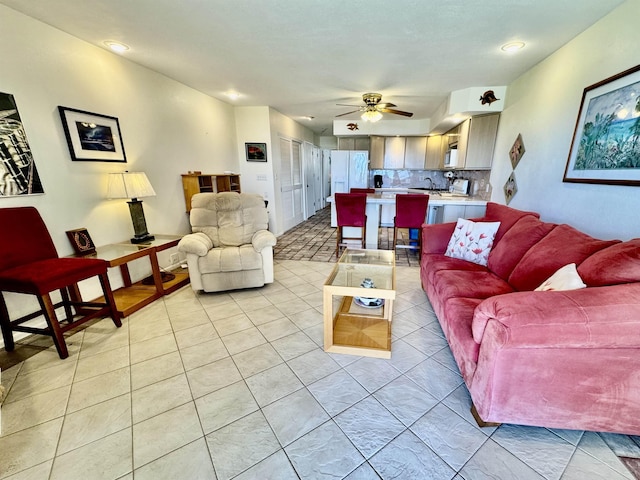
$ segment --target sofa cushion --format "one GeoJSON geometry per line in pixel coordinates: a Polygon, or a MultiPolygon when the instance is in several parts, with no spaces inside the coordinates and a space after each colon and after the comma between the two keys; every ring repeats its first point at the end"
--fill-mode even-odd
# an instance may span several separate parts
{"type": "Polygon", "coordinates": [[[578,272],[586,284],[590,286],[601,286],[635,282],[640,281],[640,238],[622,242],[599,251],[590,256],[579,265],[578,272]]]}
{"type": "Polygon", "coordinates": [[[534,291],[559,291],[574,290],[586,287],[579,275],[577,271],[575,262],[562,267],[538,287],[534,291]]]}
{"type": "Polygon", "coordinates": [[[550,223],[543,222],[533,215],[526,215],[517,220],[509,230],[505,232],[500,241],[496,242],[490,253],[487,265],[489,269],[497,275],[506,280],[512,272],[515,267],[529,249],[537,243],[553,229],[557,225],[550,223]]]}
{"type": "Polygon", "coordinates": [[[539,218],[539,213],[518,210],[507,206],[491,202],[487,202],[485,215],[483,221],[491,222],[500,221],[500,227],[496,234],[495,243],[498,243],[504,234],[520,219],[525,216],[534,216],[535,218],[539,218]]]}
{"type": "Polygon", "coordinates": [[[496,232],[500,226],[500,222],[474,222],[470,220],[459,218],[449,241],[445,254],[447,256],[464,260],[481,265],[487,265],[488,257],[494,242],[496,232]]]}
{"type": "Polygon", "coordinates": [[[579,264],[595,252],[619,242],[618,240],[605,241],[596,239],[568,225],[559,225],[537,243],[531,247],[514,269],[507,281],[518,291],[533,290],[543,282],[561,267],[569,263],[579,264]]]}
{"type": "Polygon", "coordinates": [[[488,271],[458,271],[441,271],[432,278],[433,282],[434,290],[440,298],[465,297],[479,299],[485,299],[497,295],[514,292],[513,288],[505,281],[488,271]]]}

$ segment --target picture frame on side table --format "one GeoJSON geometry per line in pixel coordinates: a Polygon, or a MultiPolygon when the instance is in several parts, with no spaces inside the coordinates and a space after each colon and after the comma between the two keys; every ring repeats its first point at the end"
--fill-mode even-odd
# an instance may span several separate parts
{"type": "Polygon", "coordinates": [[[73,229],[75,230],[66,231],[67,236],[74,250],[75,254],[83,256],[88,255],[94,254],[96,252],[96,248],[86,228],[73,229]]]}
{"type": "Polygon", "coordinates": [[[72,160],[79,161],[126,162],[126,157],[121,133],[118,118],[66,107],[58,106],[66,139],[72,160]]]}
{"type": "Polygon", "coordinates": [[[245,143],[246,161],[251,162],[267,162],[267,147],[266,143],[245,143]]]}
{"type": "Polygon", "coordinates": [[[563,182],[640,186],[640,65],[601,81],[584,89],[575,129],[564,175],[563,182]]]}

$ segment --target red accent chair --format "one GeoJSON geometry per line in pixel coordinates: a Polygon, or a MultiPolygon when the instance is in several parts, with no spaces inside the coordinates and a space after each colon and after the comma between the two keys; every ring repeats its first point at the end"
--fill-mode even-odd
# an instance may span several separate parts
{"type": "Polygon", "coordinates": [[[335,193],[334,200],[336,205],[337,223],[336,257],[338,258],[341,246],[347,246],[344,240],[361,240],[362,248],[365,249],[366,227],[366,206],[367,194],[363,193],[335,193]],[[355,237],[345,237],[343,230],[344,227],[357,227],[361,228],[361,236],[355,237]]]}
{"type": "Polygon", "coordinates": [[[121,327],[121,321],[116,310],[114,299],[107,275],[107,263],[103,260],[92,258],[59,258],[53,242],[44,222],[36,209],[32,207],[0,208],[0,222],[3,226],[3,231],[0,237],[0,323],[6,351],[13,351],[15,346],[12,332],[17,331],[51,336],[61,359],[68,357],[68,352],[64,337],[64,333],[94,318],[109,316],[117,327],[121,327]],[[3,292],[11,292],[36,296],[41,309],[11,321],[3,292]],[[99,277],[105,301],[83,302],[77,286],[78,282],[95,276],[99,277]],[[40,328],[22,324],[43,315],[48,327],[40,328]],[[63,307],[65,315],[64,324],[57,319],[56,309],[63,307]],[[60,291],[61,301],[53,303],[50,292],[60,291]]]}
{"type": "Polygon", "coordinates": [[[375,194],[375,189],[373,188],[350,188],[350,193],[363,193],[367,194],[372,193],[370,194],[375,194]]]}
{"type": "Polygon", "coordinates": [[[400,248],[418,250],[418,256],[420,259],[421,251],[421,231],[418,232],[417,245],[405,244],[397,245],[398,237],[397,233],[399,228],[416,229],[420,230],[425,221],[428,207],[429,195],[423,194],[397,194],[395,198],[396,202],[396,213],[394,220],[393,249],[400,248]]]}

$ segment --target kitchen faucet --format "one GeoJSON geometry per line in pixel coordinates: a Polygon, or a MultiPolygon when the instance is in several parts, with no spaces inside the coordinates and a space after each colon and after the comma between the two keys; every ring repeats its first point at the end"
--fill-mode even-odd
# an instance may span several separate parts
{"type": "Polygon", "coordinates": [[[430,184],[429,189],[432,190],[433,190],[433,182],[431,178],[429,177],[424,177],[425,182],[427,180],[428,180],[430,184]]]}

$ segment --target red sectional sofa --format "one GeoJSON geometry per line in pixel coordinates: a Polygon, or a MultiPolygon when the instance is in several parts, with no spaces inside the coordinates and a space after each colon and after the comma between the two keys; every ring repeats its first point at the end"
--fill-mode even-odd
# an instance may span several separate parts
{"type": "Polygon", "coordinates": [[[434,309],[471,396],[478,415],[483,422],[507,423],[570,429],[601,431],[640,435],[640,238],[625,242],[597,240],[569,226],[542,222],[536,213],[521,211],[494,203],[488,203],[485,216],[475,222],[500,222],[486,266],[443,255],[457,223],[423,225],[422,233],[421,281],[434,309]],[[577,264],[577,271],[587,288],[564,291],[533,291],[563,266],[571,263],[577,264]]]}

